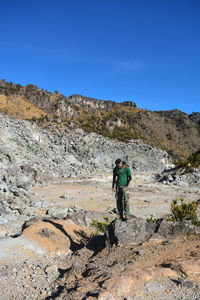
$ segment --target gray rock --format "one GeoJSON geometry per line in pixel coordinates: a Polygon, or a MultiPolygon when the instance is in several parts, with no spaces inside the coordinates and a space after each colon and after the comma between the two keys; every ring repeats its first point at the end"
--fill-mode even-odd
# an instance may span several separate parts
{"type": "Polygon", "coordinates": [[[154,232],[156,227],[156,223],[149,223],[144,220],[145,219],[133,217],[126,221],[127,222],[120,220],[116,220],[111,223],[106,232],[106,236],[108,244],[128,244],[137,245],[146,241],[152,236],[154,232]]]}
{"type": "Polygon", "coordinates": [[[0,186],[0,191],[3,191],[1,192],[6,193],[8,191],[8,187],[6,183],[1,183],[0,186]]]}
{"type": "Polygon", "coordinates": [[[0,217],[4,217],[8,214],[7,213],[4,209],[0,207],[0,217]]]}
{"type": "Polygon", "coordinates": [[[200,205],[200,200],[199,198],[196,202],[197,205],[200,205]]]}
{"type": "Polygon", "coordinates": [[[178,235],[182,235],[193,234],[200,235],[200,227],[195,226],[191,224],[191,221],[187,221],[175,222],[173,223],[163,219],[158,229],[158,234],[167,238],[174,237],[172,236],[178,235]]]}
{"type": "Polygon", "coordinates": [[[47,215],[48,215],[54,218],[63,219],[67,217],[69,211],[68,208],[62,209],[64,208],[49,208],[47,211],[47,215]]]}
{"type": "Polygon", "coordinates": [[[176,236],[181,235],[186,235],[191,234],[200,235],[200,227],[192,225],[190,221],[184,221],[172,223],[164,219],[159,219],[155,222],[146,222],[144,219],[133,217],[126,221],[119,220],[114,220],[108,227],[106,232],[106,236],[107,244],[129,244],[136,245],[144,242],[150,239],[152,240],[166,238],[170,239],[176,236]]]}
{"type": "Polygon", "coordinates": [[[170,169],[164,170],[162,173],[158,174],[155,175],[156,180],[165,184],[183,185],[194,184],[199,184],[200,182],[200,169],[185,169],[185,168],[178,166],[180,167],[175,167],[170,169]]]}
{"type": "Polygon", "coordinates": [[[179,277],[178,280],[178,284],[183,288],[189,288],[187,289],[193,288],[194,285],[193,282],[190,281],[185,279],[186,278],[179,277]]]}
{"type": "Polygon", "coordinates": [[[28,190],[31,186],[35,184],[37,172],[31,167],[27,165],[20,167],[20,171],[17,175],[17,182],[16,184],[18,188],[22,188],[26,190],[28,190]]]}
{"type": "Polygon", "coordinates": [[[66,193],[65,193],[59,197],[62,198],[66,200],[70,200],[70,195],[66,193]]]}
{"type": "MultiPolygon", "coordinates": [[[[169,157],[167,153],[159,149],[155,149],[146,145],[142,144],[137,141],[131,141],[128,143],[124,143],[117,141],[113,141],[93,133],[87,134],[81,130],[74,130],[66,128],[61,132],[59,132],[51,126],[48,130],[39,128],[38,126],[27,121],[13,120],[7,117],[0,115],[0,126],[3,133],[2,138],[8,148],[3,148],[1,153],[5,159],[3,164],[5,169],[9,166],[14,164],[20,166],[30,165],[31,161],[31,167],[39,173],[42,172],[57,176],[63,176],[67,177],[87,174],[88,170],[91,173],[112,170],[114,161],[119,157],[123,158],[127,158],[131,168],[139,170],[163,170],[169,163],[169,157]],[[12,144],[12,149],[8,147],[12,144]],[[12,152],[12,158],[10,154],[12,152]],[[102,166],[102,160],[104,163],[102,166]]],[[[22,172],[30,176],[29,169],[23,167],[22,172]]],[[[31,171],[31,176],[34,175],[31,171]]]]}
{"type": "Polygon", "coordinates": [[[73,209],[71,209],[70,211],[70,215],[69,213],[68,218],[72,220],[76,223],[82,226],[85,226],[90,227],[90,224],[93,219],[97,220],[101,222],[105,222],[105,218],[109,218],[108,219],[110,223],[114,218],[109,213],[105,213],[93,211],[84,211],[82,208],[80,211],[76,211],[73,209]]]}
{"type": "Polygon", "coordinates": [[[72,211],[78,212],[83,211],[83,208],[78,205],[75,205],[72,209],[74,210],[72,211]]]}

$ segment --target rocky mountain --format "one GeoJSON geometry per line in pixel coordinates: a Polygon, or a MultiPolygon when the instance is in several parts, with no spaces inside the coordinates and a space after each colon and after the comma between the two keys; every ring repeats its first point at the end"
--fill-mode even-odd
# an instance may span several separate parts
{"type": "Polygon", "coordinates": [[[157,111],[153,112],[145,109],[138,109],[134,102],[126,101],[121,103],[117,103],[113,101],[107,101],[99,100],[78,95],[73,95],[67,98],[57,91],[51,93],[47,91],[30,84],[24,87],[18,84],[10,83],[0,79],[0,101],[1,105],[0,109],[1,113],[21,119],[31,119],[36,122],[41,126],[49,126],[53,124],[58,128],[63,125],[73,128],[81,128],[85,131],[90,133],[94,132],[104,136],[126,142],[134,139],[158,148],[165,150],[177,160],[185,159],[200,148],[200,113],[195,112],[190,115],[175,109],[171,111],[157,111]]]}
{"type": "MultiPolygon", "coordinates": [[[[5,82],[4,80],[0,80],[0,94],[8,97],[8,101],[14,98],[15,100],[18,96],[18,99],[25,99],[29,102],[34,106],[43,110],[43,115],[46,115],[56,117],[60,117],[63,121],[64,119],[79,116],[83,113],[90,113],[94,114],[97,110],[109,111],[113,109],[118,104],[113,101],[105,101],[92,98],[86,97],[79,95],[73,95],[67,98],[62,94],[57,91],[51,93],[45,90],[41,89],[34,85],[30,84],[24,87],[19,84],[15,84],[11,82],[5,82]]],[[[136,104],[134,102],[126,101],[120,105],[125,106],[136,108],[136,104]]],[[[12,115],[11,110],[9,113],[9,103],[7,109],[7,110],[10,115],[12,115]]],[[[27,118],[25,111],[24,113],[24,118],[27,118]]]]}

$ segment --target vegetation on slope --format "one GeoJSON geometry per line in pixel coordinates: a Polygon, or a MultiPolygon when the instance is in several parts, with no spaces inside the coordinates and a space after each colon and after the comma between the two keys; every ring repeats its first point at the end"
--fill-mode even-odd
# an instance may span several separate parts
{"type": "Polygon", "coordinates": [[[42,118],[48,114],[44,112],[44,111],[28,101],[19,96],[14,97],[2,95],[0,93],[0,113],[5,114],[5,115],[20,119],[25,119],[29,120],[34,119],[38,119],[42,118]]]}
{"type": "Polygon", "coordinates": [[[197,205],[195,202],[195,201],[188,203],[185,202],[183,198],[181,198],[179,204],[178,200],[173,200],[171,206],[171,214],[169,218],[170,221],[174,222],[178,222],[186,220],[190,220],[191,221],[193,225],[200,226],[200,220],[198,219],[197,210],[197,205]]]}
{"type": "MultiPolygon", "coordinates": [[[[108,112],[104,111],[100,111],[95,115],[87,114],[83,112],[82,115],[77,118],[73,119],[73,126],[81,127],[83,129],[89,132],[95,132],[110,138],[116,138],[121,141],[127,142],[126,141],[134,139],[139,139],[146,143],[150,144],[151,146],[161,148],[165,150],[175,158],[176,160],[185,159],[200,147],[200,138],[199,125],[189,119],[188,114],[177,111],[171,113],[175,115],[174,119],[163,115],[156,112],[152,112],[147,110],[136,109],[129,107],[124,107],[120,104],[108,112]]],[[[71,120],[67,119],[65,123],[71,126],[71,120]]]]}
{"type": "Polygon", "coordinates": [[[181,162],[178,163],[179,165],[188,169],[193,168],[200,168],[200,149],[194,153],[185,160],[181,162]]]}
{"type": "Polygon", "coordinates": [[[10,83],[0,80],[0,91],[1,97],[0,101],[1,107],[0,112],[12,117],[24,119],[31,119],[40,123],[39,124],[47,126],[52,123],[56,124],[58,127],[64,125],[74,128],[81,128],[88,132],[95,132],[109,138],[113,138],[125,142],[134,139],[138,139],[154,147],[158,147],[166,151],[175,158],[175,161],[185,160],[193,153],[200,149],[200,113],[195,113],[188,115],[178,110],[153,112],[145,109],[138,109],[134,102],[127,102],[119,104],[113,101],[103,101],[78,95],[73,95],[68,98],[56,91],[53,93],[41,89],[31,84],[24,87],[18,84],[10,83]]]}

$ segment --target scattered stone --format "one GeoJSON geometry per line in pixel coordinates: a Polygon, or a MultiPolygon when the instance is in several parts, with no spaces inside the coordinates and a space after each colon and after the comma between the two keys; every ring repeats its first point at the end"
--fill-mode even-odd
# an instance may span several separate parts
{"type": "Polygon", "coordinates": [[[70,196],[66,193],[65,193],[59,197],[62,198],[66,200],[70,200],[70,196]]]}
{"type": "Polygon", "coordinates": [[[137,256],[142,256],[144,254],[144,250],[142,249],[138,251],[133,252],[135,253],[133,254],[139,255],[137,256]]]}
{"type": "Polygon", "coordinates": [[[55,278],[59,276],[58,266],[55,264],[51,264],[53,265],[48,266],[45,268],[45,272],[48,276],[49,277],[53,277],[55,278]]]}
{"type": "Polygon", "coordinates": [[[199,198],[196,202],[197,205],[200,205],[200,200],[199,198]]]}
{"type": "Polygon", "coordinates": [[[194,284],[193,286],[193,282],[190,281],[185,279],[186,278],[183,278],[179,277],[178,280],[178,285],[179,283],[182,288],[187,288],[188,289],[193,288],[194,284]]]}
{"type": "Polygon", "coordinates": [[[51,230],[50,230],[47,228],[43,228],[36,234],[38,234],[42,237],[46,237],[49,238],[53,236],[54,234],[55,236],[55,231],[51,230]]]}
{"type": "Polygon", "coordinates": [[[195,260],[185,261],[183,260],[180,264],[180,270],[184,273],[188,280],[192,280],[194,282],[198,285],[200,284],[200,276],[199,278],[200,270],[200,264],[199,260],[195,260]]]}
{"type": "Polygon", "coordinates": [[[56,208],[52,207],[47,210],[47,215],[49,215],[51,217],[61,219],[65,219],[67,216],[69,212],[69,209],[67,208],[56,208]]]}
{"type": "Polygon", "coordinates": [[[83,208],[78,205],[75,205],[72,209],[74,210],[72,211],[78,212],[83,211],[83,208]]]}

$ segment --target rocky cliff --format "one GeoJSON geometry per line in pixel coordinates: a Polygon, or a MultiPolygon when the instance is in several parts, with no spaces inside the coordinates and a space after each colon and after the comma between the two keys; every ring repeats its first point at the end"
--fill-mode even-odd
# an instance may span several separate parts
{"type": "MultiPolygon", "coordinates": [[[[34,85],[30,84],[24,87],[19,84],[15,84],[11,82],[7,82],[3,80],[0,80],[0,94],[4,95],[10,98],[16,97],[20,97],[24,98],[37,107],[38,107],[48,114],[58,116],[63,119],[79,115],[83,111],[87,112],[94,113],[100,110],[110,111],[118,104],[113,101],[105,101],[87,97],[80,95],[73,95],[67,98],[62,94],[57,91],[51,93],[45,90],[41,89],[34,85]]],[[[135,108],[137,107],[135,103],[130,101],[126,101],[121,104],[124,106],[135,108]]]]}

